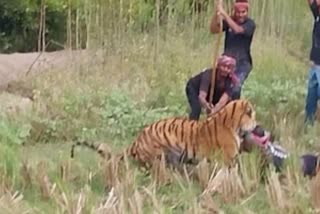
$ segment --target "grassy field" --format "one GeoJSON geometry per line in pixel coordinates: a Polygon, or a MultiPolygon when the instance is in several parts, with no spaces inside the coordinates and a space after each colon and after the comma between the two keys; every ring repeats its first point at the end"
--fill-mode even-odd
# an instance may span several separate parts
{"type": "Polygon", "coordinates": [[[267,44],[255,41],[253,49],[255,66],[243,90],[243,96],[251,100],[256,106],[259,121],[269,129],[275,132],[278,140],[292,153],[285,171],[287,180],[280,185],[277,176],[270,171],[270,182],[260,183],[258,177],[258,158],[256,154],[246,154],[242,156],[244,167],[242,184],[235,183],[236,174],[226,183],[222,193],[203,199],[199,197],[206,186],[210,172],[205,166],[190,178],[174,172],[153,171],[149,176],[130,163],[125,170],[117,172],[115,164],[100,165],[98,156],[92,152],[85,149],[77,149],[75,160],[70,160],[71,138],[75,136],[104,142],[112,146],[115,153],[131,143],[139,130],[145,125],[160,118],[178,115],[187,116],[188,106],[184,89],[186,80],[206,66],[210,66],[212,47],[205,42],[194,49],[187,45],[188,41],[182,36],[162,41],[161,48],[158,53],[156,67],[152,64],[153,56],[148,52],[149,46],[148,36],[145,40],[137,40],[135,45],[128,46],[128,51],[122,56],[108,56],[102,64],[97,57],[92,57],[93,64],[81,68],[70,66],[69,71],[52,71],[30,79],[34,87],[41,92],[30,114],[6,117],[1,122],[1,141],[6,142],[1,148],[1,188],[2,194],[0,205],[12,213],[19,213],[30,210],[30,213],[151,213],[192,213],[209,212],[214,210],[226,213],[280,213],[285,211],[291,213],[311,213],[312,206],[308,180],[302,177],[299,167],[299,155],[307,151],[316,151],[317,126],[305,135],[303,131],[303,112],[305,92],[305,80],[308,67],[291,56],[272,39],[267,44]]]}
{"type": "MultiPolygon", "coordinates": [[[[182,31],[169,33],[161,28],[154,32],[132,33],[127,37],[122,37],[109,47],[88,49],[89,64],[80,65],[71,62],[67,70],[54,70],[26,79],[40,94],[29,113],[3,116],[0,122],[0,213],[229,213],[315,213],[315,207],[320,208],[320,197],[317,192],[320,183],[317,179],[310,181],[301,175],[299,157],[302,153],[319,151],[317,139],[320,132],[318,125],[305,134],[303,128],[304,111],[308,65],[302,58],[308,58],[308,38],[311,26],[300,25],[301,29],[295,36],[291,35],[284,39],[281,35],[294,29],[295,23],[288,23],[293,28],[288,30],[282,22],[283,16],[277,17],[281,36],[275,33],[265,34],[262,28],[264,19],[260,20],[257,34],[253,43],[252,52],[254,60],[254,67],[243,89],[243,96],[255,104],[259,122],[276,134],[277,141],[291,152],[284,171],[286,179],[281,179],[270,169],[266,183],[260,182],[258,171],[258,157],[256,153],[241,155],[242,178],[235,172],[225,179],[219,192],[200,197],[203,191],[210,189],[209,175],[214,171],[214,166],[199,165],[192,176],[166,170],[160,165],[155,167],[150,174],[139,170],[130,160],[119,166],[113,162],[103,163],[96,154],[85,149],[77,149],[75,159],[70,160],[71,139],[75,136],[85,139],[100,141],[109,144],[116,154],[132,142],[137,134],[145,125],[162,118],[173,116],[187,116],[189,110],[185,92],[185,85],[188,78],[212,64],[212,59],[215,36],[209,35],[205,27],[196,31],[186,28],[182,31]],[[296,39],[302,34],[302,40],[296,39]]],[[[299,19],[299,23],[309,23],[308,17],[299,19]]]]}

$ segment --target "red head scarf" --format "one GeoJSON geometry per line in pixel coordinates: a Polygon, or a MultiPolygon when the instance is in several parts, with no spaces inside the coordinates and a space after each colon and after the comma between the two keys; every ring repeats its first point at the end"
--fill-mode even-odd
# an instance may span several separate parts
{"type": "Polygon", "coordinates": [[[234,84],[239,84],[239,80],[235,74],[236,64],[236,60],[232,57],[225,55],[223,55],[219,57],[217,62],[217,66],[219,69],[219,66],[227,66],[231,68],[231,74],[230,72],[229,76],[234,84]]]}
{"type": "Polygon", "coordinates": [[[236,2],[234,4],[234,8],[235,10],[239,10],[243,9],[248,10],[249,8],[249,4],[248,0],[236,0],[236,2]]]}

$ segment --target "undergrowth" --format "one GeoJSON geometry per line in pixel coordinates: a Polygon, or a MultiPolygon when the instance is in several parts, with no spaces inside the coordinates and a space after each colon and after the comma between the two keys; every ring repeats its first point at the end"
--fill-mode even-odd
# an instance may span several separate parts
{"type": "Polygon", "coordinates": [[[273,38],[266,44],[257,38],[253,46],[254,67],[244,87],[242,96],[254,103],[259,121],[263,126],[275,133],[280,144],[289,150],[291,155],[284,170],[286,180],[281,180],[272,169],[268,172],[268,180],[264,183],[259,180],[258,169],[259,154],[254,153],[241,155],[243,173],[231,172],[222,182],[222,188],[217,192],[207,195],[201,195],[212,184],[211,173],[218,173],[209,165],[199,165],[193,175],[179,173],[164,169],[160,162],[149,174],[139,170],[137,166],[129,160],[120,166],[112,161],[102,163],[97,155],[85,149],[77,149],[75,160],[70,160],[69,155],[71,141],[75,136],[94,141],[101,141],[110,145],[115,152],[119,152],[131,143],[139,131],[146,125],[159,119],[174,116],[187,117],[189,110],[185,89],[186,80],[206,67],[211,66],[212,47],[207,43],[211,38],[204,34],[203,39],[196,47],[188,45],[190,41],[183,35],[173,36],[167,35],[166,40],[160,40],[155,60],[152,50],[153,40],[146,35],[141,40],[141,35],[127,41],[126,51],[118,55],[105,54],[98,52],[92,56],[88,53],[87,57],[91,59],[90,65],[71,67],[67,70],[54,70],[31,77],[27,80],[40,94],[33,104],[33,109],[28,114],[3,116],[0,123],[0,137],[1,141],[0,154],[0,207],[12,213],[113,213],[282,213],[312,213],[319,204],[316,194],[311,195],[309,190],[318,182],[311,183],[301,175],[299,157],[303,153],[314,149],[319,127],[315,127],[305,134],[302,127],[306,82],[307,66],[292,56],[273,38]]]}

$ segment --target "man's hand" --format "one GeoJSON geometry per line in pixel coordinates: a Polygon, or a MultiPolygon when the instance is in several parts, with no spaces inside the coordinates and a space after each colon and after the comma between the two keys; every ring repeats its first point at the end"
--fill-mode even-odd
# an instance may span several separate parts
{"type": "Polygon", "coordinates": [[[217,0],[218,5],[217,3],[217,5],[220,7],[224,6],[223,5],[223,1],[221,0],[217,0]]]}
{"type": "Polygon", "coordinates": [[[211,115],[214,114],[220,110],[221,108],[221,107],[217,105],[215,106],[214,107],[210,109],[210,113],[207,115],[211,115]]]}
{"type": "Polygon", "coordinates": [[[227,13],[226,12],[223,7],[222,2],[221,0],[220,1],[217,6],[217,14],[220,16],[225,17],[227,13]]]}
{"type": "Polygon", "coordinates": [[[213,115],[214,114],[220,110],[220,109],[222,109],[217,106],[213,106],[213,104],[209,110],[207,110],[207,116],[213,115]]]}
{"type": "Polygon", "coordinates": [[[214,105],[209,103],[206,103],[205,110],[206,108],[206,112],[209,116],[211,114],[214,108],[214,105]]]}
{"type": "Polygon", "coordinates": [[[307,0],[307,1],[310,5],[314,2],[316,2],[319,7],[320,5],[320,0],[307,0]]]}

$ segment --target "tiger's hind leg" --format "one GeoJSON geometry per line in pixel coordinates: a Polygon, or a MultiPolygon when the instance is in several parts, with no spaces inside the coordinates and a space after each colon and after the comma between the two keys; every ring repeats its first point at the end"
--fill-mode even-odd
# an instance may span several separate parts
{"type": "Polygon", "coordinates": [[[181,174],[182,175],[186,175],[186,172],[189,177],[195,173],[196,166],[197,166],[199,162],[194,158],[188,158],[186,151],[180,150],[179,151],[171,149],[172,150],[167,150],[165,153],[165,158],[167,166],[168,167],[181,174]]]}
{"type": "Polygon", "coordinates": [[[183,156],[183,152],[172,149],[166,149],[162,148],[160,149],[158,148],[151,153],[152,152],[146,152],[145,150],[141,150],[140,147],[134,147],[136,148],[130,150],[129,154],[133,159],[135,163],[139,166],[139,170],[143,171],[143,172],[148,174],[151,168],[152,168],[160,162],[164,160],[165,167],[175,168],[179,168],[181,164],[181,157],[183,156]]]}
{"type": "Polygon", "coordinates": [[[167,165],[172,167],[175,168],[179,167],[180,163],[181,164],[180,160],[180,156],[182,156],[178,153],[173,151],[168,151],[164,153],[165,161],[167,165]]]}
{"type": "Polygon", "coordinates": [[[165,160],[167,167],[177,170],[181,172],[183,171],[183,167],[186,162],[186,152],[181,149],[175,149],[172,148],[164,150],[164,154],[165,160]]]}

